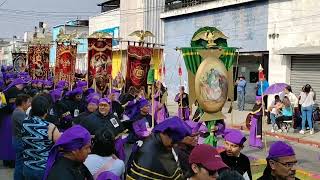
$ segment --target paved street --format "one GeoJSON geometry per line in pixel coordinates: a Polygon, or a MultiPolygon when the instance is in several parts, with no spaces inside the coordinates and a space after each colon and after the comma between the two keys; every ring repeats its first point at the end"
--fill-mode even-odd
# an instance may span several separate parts
{"type": "MultiPolygon", "coordinates": [[[[298,167],[304,171],[309,172],[314,172],[312,173],[320,174],[320,169],[319,171],[320,163],[320,151],[317,149],[313,147],[296,143],[292,143],[288,141],[286,142],[288,142],[294,147],[298,161],[298,167]]],[[[247,146],[247,143],[244,149],[243,153],[250,157],[252,161],[252,163],[257,162],[254,160],[261,160],[265,159],[266,155],[266,153],[265,149],[254,149],[247,146]]],[[[0,165],[0,179],[3,180],[7,180],[12,179],[13,170],[12,169],[8,169],[3,167],[2,162],[0,165]]],[[[271,137],[267,137],[267,146],[269,147],[272,142],[278,140],[275,138],[271,137]]],[[[224,142],[220,139],[219,144],[220,146],[224,142]]],[[[247,132],[246,135],[248,135],[247,132]]]]}
{"type": "MultiPolygon", "coordinates": [[[[286,140],[285,141],[291,144],[294,148],[297,155],[298,163],[298,167],[304,172],[311,172],[316,174],[320,174],[320,153],[319,148],[314,147],[309,145],[306,145],[292,141],[286,140]]],[[[235,125],[243,125],[244,119],[248,111],[241,112],[234,110],[233,114],[228,114],[227,111],[230,104],[226,102],[225,108],[222,109],[226,117],[226,121],[228,126],[235,125]]],[[[243,153],[249,156],[253,164],[257,162],[262,162],[265,158],[267,153],[266,149],[255,149],[251,148],[246,144],[245,149],[244,147],[243,153]]],[[[3,167],[2,162],[0,165],[0,180],[6,180],[12,179],[13,169],[8,169],[3,167]]],[[[320,133],[319,132],[312,136],[308,134],[302,135],[295,133],[290,133],[289,136],[292,137],[297,137],[307,139],[313,139],[319,142],[320,133]]],[[[176,104],[169,104],[168,109],[171,115],[175,115],[176,111],[176,104]]],[[[267,148],[269,148],[270,144],[279,139],[271,136],[267,136],[267,148]]],[[[224,145],[222,140],[220,137],[218,145],[224,145]]],[[[243,132],[248,136],[248,130],[243,132]]],[[[262,170],[263,166],[262,165],[258,171],[262,170]]],[[[268,125],[264,128],[268,130],[268,125]]],[[[195,108],[192,109],[195,110],[195,108]]]]}

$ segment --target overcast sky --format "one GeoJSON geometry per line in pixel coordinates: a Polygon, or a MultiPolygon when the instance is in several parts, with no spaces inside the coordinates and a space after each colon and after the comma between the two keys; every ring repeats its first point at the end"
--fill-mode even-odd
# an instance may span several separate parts
{"type": "Polygon", "coordinates": [[[14,35],[22,37],[25,31],[33,31],[34,26],[38,26],[38,21],[43,21],[51,27],[59,24],[63,24],[67,21],[76,19],[78,17],[82,19],[99,13],[101,8],[96,5],[104,0],[0,0],[0,5],[3,4],[0,8],[0,38],[10,38],[14,35]]]}

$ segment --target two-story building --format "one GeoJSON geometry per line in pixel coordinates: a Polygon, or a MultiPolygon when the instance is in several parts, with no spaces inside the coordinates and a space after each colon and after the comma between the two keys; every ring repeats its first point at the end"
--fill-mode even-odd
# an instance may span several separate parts
{"type": "Polygon", "coordinates": [[[307,84],[311,85],[316,94],[320,94],[320,33],[319,28],[320,16],[318,12],[320,5],[319,1],[315,0],[291,0],[277,1],[269,1],[268,8],[268,49],[270,54],[269,63],[269,83],[285,82],[291,85],[294,93],[298,96],[301,91],[303,86],[307,84]]]}
{"type": "MultiPolygon", "coordinates": [[[[238,47],[240,55],[238,60],[239,64],[235,63],[234,72],[238,72],[238,75],[244,75],[248,83],[246,97],[247,101],[254,102],[256,89],[257,75],[259,64],[263,64],[267,74],[268,72],[268,50],[267,46],[268,20],[268,1],[262,0],[258,1],[250,0],[236,0],[232,1],[208,0],[166,0],[164,12],[160,14],[164,24],[164,33],[166,61],[167,70],[171,75],[166,79],[166,83],[172,96],[179,91],[176,82],[179,82],[178,71],[177,65],[183,60],[181,54],[174,49],[177,47],[190,47],[190,42],[194,33],[200,28],[206,26],[212,26],[217,28],[225,34],[228,38],[228,45],[232,47],[238,47]]],[[[183,82],[187,82],[187,73],[182,61],[183,72],[183,82]]]]}

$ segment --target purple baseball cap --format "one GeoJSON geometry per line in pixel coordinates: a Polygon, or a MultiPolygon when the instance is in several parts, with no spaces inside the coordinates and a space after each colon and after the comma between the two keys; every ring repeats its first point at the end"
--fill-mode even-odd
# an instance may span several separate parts
{"type": "Polygon", "coordinates": [[[111,103],[110,99],[106,98],[102,98],[99,100],[99,104],[105,103],[106,104],[110,104],[111,103]]]}
{"type": "Polygon", "coordinates": [[[98,105],[99,104],[99,100],[94,98],[90,98],[92,99],[88,99],[87,103],[88,101],[88,104],[93,104],[98,105]]]}
{"type": "Polygon", "coordinates": [[[57,83],[56,88],[65,88],[63,87],[68,86],[68,82],[63,80],[61,80],[57,83]]]}
{"type": "Polygon", "coordinates": [[[152,131],[152,132],[157,133],[167,133],[167,135],[171,138],[174,143],[180,142],[184,137],[189,136],[192,134],[191,128],[180,118],[176,116],[172,117],[170,117],[166,119],[162,122],[160,124],[156,125],[152,131]]]}
{"type": "Polygon", "coordinates": [[[150,105],[149,101],[145,99],[143,99],[139,101],[138,104],[139,109],[140,109],[148,105],[150,105]]]}
{"type": "Polygon", "coordinates": [[[184,122],[192,129],[192,133],[198,133],[196,132],[206,133],[208,131],[206,126],[202,124],[204,123],[200,122],[195,122],[191,120],[188,120],[184,122]]]}
{"type": "Polygon", "coordinates": [[[85,87],[89,84],[85,81],[78,81],[76,85],[77,85],[77,88],[80,88],[85,87]]]}
{"type": "Polygon", "coordinates": [[[97,180],[121,180],[120,177],[109,171],[105,171],[101,173],[100,173],[97,178],[97,180]]]}
{"type": "Polygon", "coordinates": [[[76,88],[71,91],[67,92],[66,96],[76,96],[78,94],[82,94],[83,92],[84,91],[80,88],[76,88]]]}
{"type": "Polygon", "coordinates": [[[231,142],[231,143],[239,145],[243,145],[246,140],[247,140],[243,133],[241,131],[234,129],[227,129],[229,130],[225,130],[225,133],[224,137],[225,141],[231,142]]]}
{"type": "Polygon", "coordinates": [[[295,155],[295,153],[292,147],[292,146],[289,145],[282,141],[276,141],[270,146],[269,153],[267,159],[270,159],[282,157],[291,156],[295,155]]]}

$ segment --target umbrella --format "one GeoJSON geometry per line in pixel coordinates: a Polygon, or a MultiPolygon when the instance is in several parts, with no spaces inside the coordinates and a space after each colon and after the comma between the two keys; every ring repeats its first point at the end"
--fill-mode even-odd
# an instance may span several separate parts
{"type": "Polygon", "coordinates": [[[264,93],[266,95],[271,94],[275,94],[283,91],[288,85],[289,84],[283,83],[276,83],[268,87],[264,93]]]}

